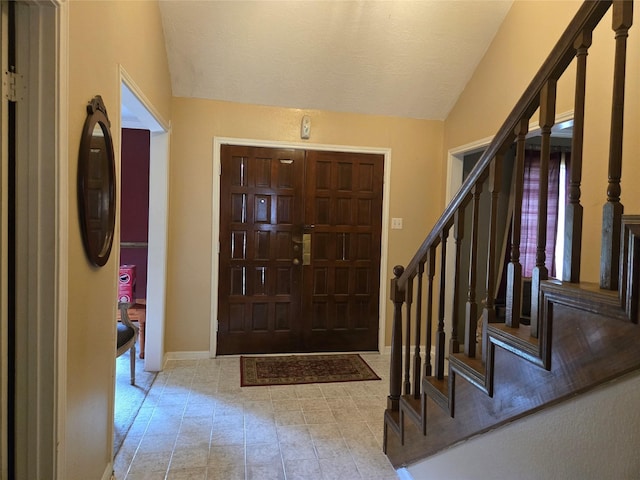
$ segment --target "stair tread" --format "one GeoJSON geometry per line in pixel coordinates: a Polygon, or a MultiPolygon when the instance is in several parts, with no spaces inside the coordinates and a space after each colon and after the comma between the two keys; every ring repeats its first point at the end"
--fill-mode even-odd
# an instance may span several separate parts
{"type": "Polygon", "coordinates": [[[419,412],[421,407],[421,398],[417,398],[412,394],[408,394],[410,395],[405,395],[401,396],[400,400],[401,404],[402,404],[409,407],[413,409],[414,411],[419,412]]]}
{"type": "Polygon", "coordinates": [[[455,353],[450,356],[450,361],[451,361],[463,364],[468,368],[466,369],[471,369],[479,375],[484,375],[486,371],[486,367],[481,358],[476,357],[476,358],[469,357],[462,353],[455,353]]]}
{"type": "Polygon", "coordinates": [[[522,342],[527,343],[534,347],[538,347],[539,343],[539,339],[535,337],[531,336],[531,327],[527,325],[521,325],[517,328],[511,327],[505,324],[501,323],[493,324],[488,326],[488,330],[495,330],[512,337],[522,342]]]}
{"type": "Polygon", "coordinates": [[[448,396],[448,384],[449,376],[444,376],[441,380],[434,376],[430,376],[428,377],[424,377],[424,381],[428,383],[432,390],[439,393],[444,396],[448,396]]]}

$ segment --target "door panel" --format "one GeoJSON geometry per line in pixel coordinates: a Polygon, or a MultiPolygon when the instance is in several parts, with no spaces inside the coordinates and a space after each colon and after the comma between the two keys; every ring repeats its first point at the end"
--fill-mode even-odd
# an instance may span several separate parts
{"type": "Polygon", "coordinates": [[[380,246],[382,200],[383,155],[374,155],[233,146],[223,146],[221,151],[220,262],[218,350],[219,354],[368,350],[377,350],[378,331],[380,246]]]}
{"type": "Polygon", "coordinates": [[[312,232],[311,263],[304,268],[303,310],[309,313],[310,324],[304,330],[306,347],[311,351],[348,351],[377,349],[379,316],[379,289],[382,205],[383,155],[377,155],[335,152],[308,151],[307,155],[306,196],[306,230],[312,232]]]}
{"type": "Polygon", "coordinates": [[[222,168],[221,192],[219,314],[218,349],[219,354],[296,351],[300,328],[300,292],[301,280],[299,227],[303,222],[303,205],[299,193],[303,189],[304,167],[304,151],[230,146],[222,146],[221,156],[222,168]]]}

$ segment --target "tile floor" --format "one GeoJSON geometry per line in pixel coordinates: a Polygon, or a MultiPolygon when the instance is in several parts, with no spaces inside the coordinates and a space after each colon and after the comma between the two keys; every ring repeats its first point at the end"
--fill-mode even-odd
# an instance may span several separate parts
{"type": "Polygon", "coordinates": [[[382,451],[383,416],[388,388],[389,355],[363,354],[364,358],[383,380],[379,381],[262,387],[240,387],[239,358],[227,358],[168,362],[165,370],[158,375],[115,460],[116,480],[162,479],[235,480],[355,480],[359,479],[376,480],[398,479],[397,474],[382,451]]]}

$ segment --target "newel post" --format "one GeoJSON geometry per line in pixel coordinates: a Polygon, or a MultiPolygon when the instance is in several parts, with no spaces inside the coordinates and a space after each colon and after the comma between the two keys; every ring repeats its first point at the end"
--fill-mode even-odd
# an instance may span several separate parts
{"type": "Polygon", "coordinates": [[[390,391],[387,403],[387,409],[391,410],[398,411],[402,385],[402,308],[405,297],[405,292],[399,288],[398,283],[399,277],[404,273],[404,267],[400,265],[394,267],[393,271],[395,276],[391,281],[391,300],[394,306],[391,346],[390,371],[390,391]]]}

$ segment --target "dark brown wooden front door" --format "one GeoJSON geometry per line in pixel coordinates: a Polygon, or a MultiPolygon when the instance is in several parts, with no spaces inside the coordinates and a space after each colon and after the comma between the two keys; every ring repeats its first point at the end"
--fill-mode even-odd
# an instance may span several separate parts
{"type": "Polygon", "coordinates": [[[379,155],[235,146],[224,145],[221,151],[220,235],[218,319],[218,354],[377,350],[378,327],[382,200],[383,156],[379,155]]]}

